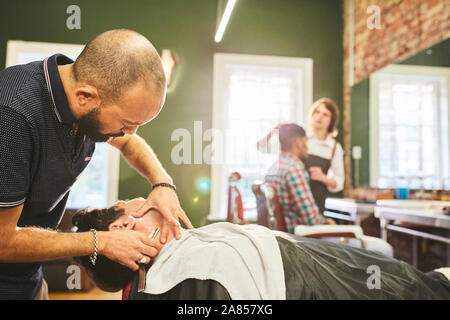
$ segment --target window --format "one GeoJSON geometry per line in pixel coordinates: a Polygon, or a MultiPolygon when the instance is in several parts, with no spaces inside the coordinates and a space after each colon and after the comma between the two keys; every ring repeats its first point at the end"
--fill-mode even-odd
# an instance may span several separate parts
{"type": "MultiPolygon", "coordinates": [[[[105,143],[97,143],[96,148],[90,163],[77,180],[72,189],[67,204],[67,208],[77,209],[89,206],[104,207],[109,205],[117,201],[118,195],[119,151],[105,143]]],[[[7,46],[7,50],[6,67],[18,64],[24,64],[32,61],[41,60],[56,53],[64,54],[74,60],[80,54],[84,47],[83,45],[37,42],[15,41],[8,41],[7,46]]]]}
{"type": "Polygon", "coordinates": [[[408,187],[414,189],[420,188],[431,189],[450,189],[449,158],[449,126],[448,99],[450,80],[450,68],[444,68],[401,65],[393,65],[382,70],[373,75],[370,80],[370,90],[371,102],[370,107],[371,131],[370,135],[371,143],[370,147],[371,185],[375,187],[386,188],[408,187]]]}
{"type": "Polygon", "coordinates": [[[277,155],[260,153],[256,148],[256,142],[269,132],[273,127],[282,122],[289,122],[302,123],[307,116],[307,108],[312,102],[312,60],[303,58],[279,57],[229,54],[214,54],[214,88],[213,127],[222,133],[222,158],[212,164],[211,202],[209,220],[226,219],[227,203],[228,177],[232,172],[236,171],[240,173],[243,178],[237,184],[243,199],[245,218],[256,216],[256,201],[251,189],[254,180],[262,180],[270,167],[277,159],[277,155]]]}
{"type": "Polygon", "coordinates": [[[89,164],[77,180],[71,190],[66,207],[73,209],[79,209],[91,206],[101,208],[114,204],[118,199],[119,169],[120,159],[120,152],[115,148],[106,143],[96,143],[96,149],[89,164]]]}

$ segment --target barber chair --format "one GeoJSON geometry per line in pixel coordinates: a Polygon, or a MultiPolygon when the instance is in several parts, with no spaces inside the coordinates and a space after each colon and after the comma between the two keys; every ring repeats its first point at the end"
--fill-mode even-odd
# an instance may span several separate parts
{"type": "Polygon", "coordinates": [[[227,217],[226,221],[232,223],[244,224],[244,214],[242,198],[241,194],[235,183],[241,179],[241,175],[237,172],[234,172],[230,174],[228,181],[229,181],[228,195],[227,217]]]}
{"type": "MultiPolygon", "coordinates": [[[[391,257],[393,256],[393,249],[387,242],[381,239],[364,235],[361,227],[354,225],[297,225],[294,230],[294,234],[299,236],[315,238],[331,242],[345,244],[350,246],[378,252],[391,257]]],[[[252,184],[252,190],[256,198],[258,215],[257,218],[257,223],[274,230],[287,232],[284,216],[275,188],[268,183],[261,183],[260,182],[252,184]]]]}

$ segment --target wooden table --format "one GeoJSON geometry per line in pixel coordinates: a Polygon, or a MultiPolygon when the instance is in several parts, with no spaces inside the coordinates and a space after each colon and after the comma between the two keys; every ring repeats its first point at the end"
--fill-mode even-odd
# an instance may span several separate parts
{"type": "Polygon", "coordinates": [[[447,266],[450,266],[450,216],[442,214],[429,213],[424,210],[416,209],[409,209],[393,207],[376,206],[374,211],[375,217],[379,218],[382,238],[387,241],[387,231],[390,230],[405,233],[413,236],[413,265],[417,267],[418,265],[418,239],[419,237],[433,240],[445,243],[447,244],[447,266]],[[421,231],[410,228],[391,224],[395,221],[398,221],[413,224],[420,226],[425,226],[438,228],[447,230],[447,236],[438,235],[428,232],[421,231]]]}

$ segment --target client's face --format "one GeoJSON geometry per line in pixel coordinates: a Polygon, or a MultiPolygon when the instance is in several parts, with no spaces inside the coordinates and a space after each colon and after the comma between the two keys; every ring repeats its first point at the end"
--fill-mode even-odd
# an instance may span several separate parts
{"type": "Polygon", "coordinates": [[[157,227],[161,228],[161,222],[162,217],[157,210],[151,210],[142,217],[140,218],[134,218],[132,215],[133,213],[142,207],[146,200],[143,198],[137,198],[127,201],[118,201],[115,205],[116,207],[124,210],[124,214],[109,225],[109,231],[116,230],[127,229],[137,231],[142,233],[147,236],[151,233],[153,229],[157,227]]]}

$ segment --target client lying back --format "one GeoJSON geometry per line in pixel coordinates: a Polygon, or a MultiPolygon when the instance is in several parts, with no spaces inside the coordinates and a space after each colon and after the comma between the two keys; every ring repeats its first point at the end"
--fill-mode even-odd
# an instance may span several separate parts
{"type": "MultiPolygon", "coordinates": [[[[450,299],[450,281],[439,272],[424,273],[404,262],[373,252],[315,239],[298,237],[290,234],[274,231],[258,225],[238,225],[221,222],[190,230],[183,230],[181,239],[169,241],[162,249],[147,273],[145,291],[137,293],[137,273],[103,256],[99,256],[96,265],[92,266],[88,256],[75,258],[86,270],[88,274],[101,289],[108,291],[119,291],[133,281],[129,298],[150,300],[159,299],[450,299]],[[370,272],[374,268],[380,272],[374,274],[370,272]]],[[[130,213],[138,208],[145,199],[135,199],[128,202],[119,202],[111,207],[103,209],[84,209],[74,214],[73,223],[81,233],[94,228],[101,231],[112,231],[125,228],[145,233],[147,237],[154,228],[161,227],[162,217],[159,212],[152,210],[140,219],[131,218],[130,213]]]]}

